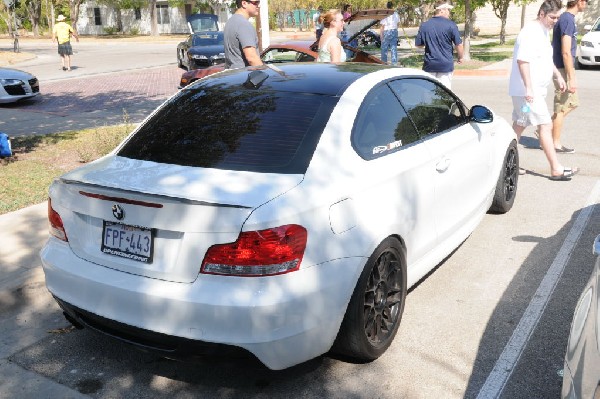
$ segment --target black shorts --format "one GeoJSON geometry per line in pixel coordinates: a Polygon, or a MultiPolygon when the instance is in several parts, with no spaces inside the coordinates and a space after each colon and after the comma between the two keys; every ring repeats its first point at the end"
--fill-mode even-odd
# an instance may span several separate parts
{"type": "Polygon", "coordinates": [[[73,54],[72,49],[70,42],[65,42],[67,43],[58,44],[58,54],[62,56],[69,55],[69,56],[73,54]]]}

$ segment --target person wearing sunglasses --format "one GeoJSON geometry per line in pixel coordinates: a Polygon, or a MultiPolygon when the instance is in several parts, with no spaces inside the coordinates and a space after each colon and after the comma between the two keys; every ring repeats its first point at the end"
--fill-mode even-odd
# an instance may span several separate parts
{"type": "Polygon", "coordinates": [[[263,64],[258,51],[258,37],[254,26],[249,22],[249,18],[254,17],[258,17],[259,11],[260,1],[244,0],[236,0],[237,10],[226,23],[224,30],[225,69],[234,69],[263,64]]]}

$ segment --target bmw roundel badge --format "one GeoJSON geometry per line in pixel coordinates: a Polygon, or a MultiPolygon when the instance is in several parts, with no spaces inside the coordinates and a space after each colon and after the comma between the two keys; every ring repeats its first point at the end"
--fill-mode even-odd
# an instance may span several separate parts
{"type": "Polygon", "coordinates": [[[123,209],[120,205],[116,204],[115,203],[112,207],[112,211],[113,215],[117,220],[121,220],[124,218],[125,214],[123,209]]]}

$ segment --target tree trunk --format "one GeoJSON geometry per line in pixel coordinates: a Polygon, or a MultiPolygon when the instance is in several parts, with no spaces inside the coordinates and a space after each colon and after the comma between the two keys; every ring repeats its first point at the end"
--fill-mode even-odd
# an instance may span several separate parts
{"type": "Polygon", "coordinates": [[[256,31],[258,39],[258,49],[259,53],[262,53],[263,48],[262,39],[262,24],[260,14],[255,18],[256,24],[256,31]]]}
{"type": "Polygon", "coordinates": [[[114,7],[116,21],[116,25],[117,31],[123,33],[123,28],[122,17],[121,8],[119,7],[114,7]]]}
{"type": "Polygon", "coordinates": [[[35,0],[26,4],[28,14],[32,27],[32,31],[35,37],[39,37],[39,28],[41,16],[41,0],[35,0]]]}
{"type": "Polygon", "coordinates": [[[521,16],[521,29],[523,28],[525,24],[526,8],[526,4],[524,4],[522,5],[521,16]]]}
{"type": "Polygon", "coordinates": [[[463,37],[463,61],[471,61],[470,50],[470,42],[472,27],[472,22],[473,12],[471,8],[471,4],[470,0],[465,0],[465,25],[463,37]]]}
{"type": "Polygon", "coordinates": [[[79,14],[80,7],[82,0],[69,0],[70,12],[71,21],[71,25],[74,31],[77,32],[77,25],[79,14]]]}
{"type": "Polygon", "coordinates": [[[159,36],[157,19],[156,6],[156,0],[149,0],[148,4],[150,13],[151,25],[151,36],[159,36]]]}
{"type": "Polygon", "coordinates": [[[505,17],[501,19],[500,41],[500,43],[501,45],[506,43],[506,15],[505,17]]]}

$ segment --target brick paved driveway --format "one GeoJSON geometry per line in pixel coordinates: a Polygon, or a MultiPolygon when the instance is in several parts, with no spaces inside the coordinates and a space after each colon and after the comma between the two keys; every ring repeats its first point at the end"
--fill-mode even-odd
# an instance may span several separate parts
{"type": "Polygon", "coordinates": [[[182,70],[173,65],[140,70],[98,75],[41,83],[41,95],[32,101],[3,105],[0,109],[0,130],[12,136],[54,133],[63,131],[122,123],[125,111],[129,116],[129,120],[135,123],[139,122],[166,99],[176,92],[182,70]]]}

